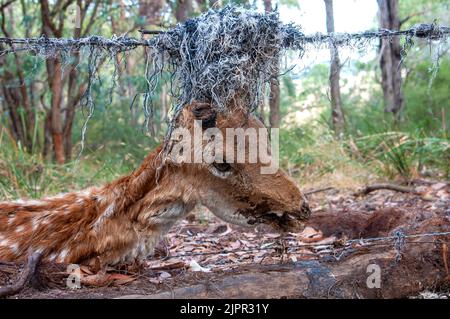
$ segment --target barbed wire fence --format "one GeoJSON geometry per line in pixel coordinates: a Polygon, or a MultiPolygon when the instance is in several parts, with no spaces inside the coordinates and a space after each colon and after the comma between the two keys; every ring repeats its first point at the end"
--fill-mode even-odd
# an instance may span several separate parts
{"type": "MultiPolygon", "coordinates": [[[[131,101],[131,107],[141,96],[146,128],[153,118],[154,112],[154,94],[161,80],[170,82],[170,93],[173,102],[166,138],[170,137],[176,119],[183,107],[195,100],[202,101],[210,101],[219,111],[227,110],[232,105],[239,105],[251,111],[256,110],[264,97],[266,84],[273,78],[282,54],[288,51],[296,51],[301,59],[306,51],[331,46],[357,48],[364,48],[374,40],[385,39],[390,41],[395,37],[405,38],[402,48],[402,61],[417,40],[424,40],[440,46],[447,41],[450,33],[450,27],[433,24],[420,24],[405,30],[389,30],[383,29],[352,33],[315,34],[307,35],[303,33],[300,26],[293,24],[283,24],[280,20],[277,12],[264,14],[231,6],[222,9],[209,11],[167,31],[155,31],[141,30],[141,39],[125,36],[115,36],[108,38],[96,35],[83,38],[0,38],[0,56],[22,52],[44,58],[60,58],[63,64],[69,64],[71,53],[79,51],[86,53],[89,72],[86,90],[81,101],[82,106],[88,108],[88,115],[83,128],[80,155],[83,150],[88,121],[92,118],[96,106],[91,96],[93,84],[101,62],[101,57],[109,56],[111,61],[118,61],[117,55],[141,48],[145,48],[145,68],[146,90],[137,94],[131,101]],[[143,39],[145,34],[151,34],[153,38],[143,39]],[[170,73],[168,77],[163,77],[164,72],[170,73]]],[[[434,63],[432,77],[436,75],[439,64],[438,60],[434,63]]],[[[118,63],[114,63],[114,70],[113,74],[117,74],[118,63]]],[[[110,94],[116,84],[114,77],[110,94]]]]}
{"type": "MultiPolygon", "coordinates": [[[[303,243],[285,245],[282,240],[273,241],[257,247],[234,249],[224,249],[212,251],[200,252],[187,252],[172,255],[168,254],[160,259],[164,260],[203,257],[219,255],[226,255],[238,253],[250,253],[264,251],[272,251],[282,257],[287,254],[316,260],[327,261],[339,261],[344,257],[355,252],[360,248],[365,249],[372,247],[382,247],[393,248],[396,253],[396,262],[401,260],[403,251],[407,245],[428,244],[449,244],[444,238],[450,236],[450,231],[444,232],[435,232],[423,233],[405,234],[403,231],[399,230],[388,236],[372,237],[368,238],[338,239],[331,243],[303,243]],[[414,239],[423,238],[443,238],[438,241],[414,241],[414,239]],[[311,248],[315,251],[308,252],[304,252],[304,248],[311,248]]],[[[236,263],[237,266],[243,263],[236,263]]],[[[203,244],[199,241],[199,245],[203,244]]]]}
{"type": "MultiPolygon", "coordinates": [[[[88,122],[93,115],[95,104],[91,96],[92,84],[99,69],[100,56],[109,56],[111,61],[117,61],[117,55],[140,48],[146,48],[146,66],[144,76],[147,83],[147,90],[143,93],[143,102],[142,106],[146,120],[150,120],[153,115],[152,97],[164,71],[170,73],[171,94],[175,99],[167,136],[170,136],[171,126],[184,105],[196,100],[209,100],[220,110],[226,110],[229,104],[236,103],[244,105],[251,111],[257,107],[263,95],[264,86],[273,76],[274,66],[278,63],[280,55],[289,50],[298,52],[300,57],[308,50],[326,47],[332,45],[338,47],[364,47],[375,40],[384,39],[391,40],[395,37],[403,37],[402,61],[417,40],[424,40],[430,43],[446,43],[450,34],[450,27],[433,24],[420,24],[405,30],[372,30],[355,33],[342,33],[305,35],[299,26],[292,24],[281,24],[277,13],[263,14],[231,7],[218,10],[212,10],[198,17],[167,31],[141,31],[142,35],[154,35],[151,39],[116,36],[109,38],[96,35],[77,39],[40,37],[34,38],[10,38],[0,37],[0,56],[19,53],[31,54],[44,59],[58,57],[65,63],[69,63],[71,54],[78,51],[87,52],[88,66],[88,83],[83,99],[90,112],[83,127],[82,140],[83,146],[88,122]]],[[[364,247],[378,245],[393,246],[399,257],[406,244],[420,244],[433,242],[418,242],[406,240],[421,237],[436,237],[449,236],[450,232],[415,234],[406,234],[398,232],[391,236],[368,238],[351,239],[337,245],[302,244],[285,247],[281,244],[245,249],[226,250],[172,255],[166,258],[179,258],[269,250],[289,253],[307,247],[323,246],[327,258],[338,259],[357,245],[364,247]]],[[[119,65],[114,63],[114,75],[119,65]]]]}
{"type": "MultiPolygon", "coordinates": [[[[32,38],[14,38],[0,37],[0,42],[11,47],[0,51],[0,56],[11,53],[18,52],[27,51],[42,57],[54,56],[57,52],[74,52],[79,50],[84,47],[93,47],[120,52],[136,49],[138,47],[154,47],[155,39],[146,40],[125,36],[115,36],[111,38],[102,37],[102,36],[93,35],[88,37],[74,39],[72,38],[49,38],[44,36],[32,38]],[[19,48],[14,46],[19,44],[19,48]]],[[[367,31],[354,33],[339,33],[325,34],[319,33],[311,35],[297,34],[293,33],[290,41],[295,40],[304,45],[311,44],[315,46],[324,45],[328,46],[331,42],[338,46],[347,46],[353,41],[369,40],[385,38],[391,38],[397,36],[405,36],[412,40],[415,38],[421,39],[436,40],[446,39],[450,34],[450,27],[431,24],[420,24],[408,29],[398,31],[384,29],[367,31]]],[[[157,35],[171,32],[169,31],[161,31],[139,30],[142,35],[148,34],[157,35]]],[[[291,46],[288,41],[285,45],[289,48],[291,46]]]]}

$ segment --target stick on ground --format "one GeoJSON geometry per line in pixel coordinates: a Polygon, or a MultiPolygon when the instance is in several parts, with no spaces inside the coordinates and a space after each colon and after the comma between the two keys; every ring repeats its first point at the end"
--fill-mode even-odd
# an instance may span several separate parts
{"type": "Polygon", "coordinates": [[[0,287],[0,297],[5,297],[13,295],[19,293],[24,287],[28,285],[35,275],[40,261],[42,257],[40,253],[35,252],[35,253],[30,254],[27,263],[24,268],[17,282],[13,285],[4,287],[0,287]]]}
{"type": "Polygon", "coordinates": [[[305,196],[317,193],[326,191],[331,190],[336,188],[330,186],[330,187],[319,188],[317,189],[312,189],[305,192],[304,193],[305,196]]]}
{"type": "Polygon", "coordinates": [[[380,184],[375,184],[366,186],[366,187],[359,191],[355,193],[356,196],[365,195],[366,195],[374,191],[379,190],[385,189],[399,192],[416,194],[417,195],[421,195],[413,188],[386,183],[382,183],[380,184]]]}

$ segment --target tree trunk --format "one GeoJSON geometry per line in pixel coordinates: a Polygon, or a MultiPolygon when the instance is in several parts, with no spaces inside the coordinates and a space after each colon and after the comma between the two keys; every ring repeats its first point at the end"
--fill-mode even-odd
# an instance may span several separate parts
{"type": "MultiPolygon", "coordinates": [[[[335,135],[339,138],[341,138],[344,132],[345,122],[340,91],[340,63],[338,51],[336,47],[333,42],[330,42],[330,53],[331,57],[330,66],[330,72],[329,76],[330,88],[331,110],[332,114],[332,125],[335,135]]],[[[325,4],[326,12],[326,24],[328,33],[334,33],[334,25],[333,0],[324,0],[325,4]]]]}
{"type": "Polygon", "coordinates": [[[51,129],[53,145],[54,149],[55,159],[58,164],[65,164],[65,157],[63,137],[62,122],[61,110],[62,94],[61,62],[59,58],[48,59],[47,68],[49,77],[52,77],[51,84],[51,90],[52,94],[51,103],[51,129]]]}
{"type": "MultiPolygon", "coordinates": [[[[59,164],[65,164],[64,139],[63,140],[62,118],[61,110],[62,96],[62,89],[63,85],[62,80],[62,73],[60,56],[55,58],[47,59],[46,62],[47,75],[51,94],[51,104],[50,109],[46,112],[50,112],[50,118],[49,127],[56,162],[59,164]]],[[[56,26],[51,19],[50,7],[48,1],[45,0],[40,2],[42,25],[42,33],[48,37],[53,36],[59,38],[62,34],[62,30],[56,27],[56,26]]]]}
{"type": "MultiPolygon", "coordinates": [[[[270,83],[269,111],[270,111],[269,118],[270,127],[273,128],[279,128],[280,124],[280,88],[277,79],[272,79],[270,83]]],[[[274,75],[279,73],[279,68],[277,67],[274,72],[274,75]]]]}
{"type": "Polygon", "coordinates": [[[16,141],[20,141],[23,143],[26,143],[25,134],[23,131],[24,128],[22,124],[23,124],[17,111],[18,107],[17,108],[18,102],[16,98],[14,98],[14,88],[8,88],[2,83],[3,92],[2,92],[5,99],[6,104],[9,111],[10,121],[13,135],[16,141]]]}
{"type": "MultiPolygon", "coordinates": [[[[270,127],[275,128],[279,128],[280,124],[280,89],[277,78],[279,71],[279,64],[274,69],[274,71],[272,75],[273,77],[270,82],[269,110],[269,121],[270,127]]],[[[264,4],[265,12],[268,13],[272,11],[271,0],[264,0],[264,4]]]]}
{"type": "MultiPolygon", "coordinates": [[[[398,37],[394,37],[391,39],[381,39],[380,42],[380,65],[382,76],[382,86],[384,98],[385,111],[393,113],[393,114],[398,121],[403,105],[402,80],[400,67],[401,55],[400,41],[398,37]]],[[[383,29],[399,30],[400,26],[400,21],[398,15],[398,0],[378,0],[379,12],[379,27],[383,29]]]]}
{"type": "MultiPolygon", "coordinates": [[[[13,53],[15,69],[14,73],[7,70],[8,64],[6,56],[0,56],[0,68],[4,69],[2,76],[2,93],[10,111],[9,116],[10,126],[13,130],[13,135],[28,151],[32,151],[32,145],[35,122],[35,111],[29,96],[27,89],[24,72],[22,68],[22,62],[18,53],[13,53]],[[18,78],[19,86],[8,84],[18,78]]],[[[5,37],[12,37],[11,33],[16,29],[14,11],[11,3],[8,5],[2,6],[0,12],[2,20],[1,29],[5,37]],[[8,19],[9,23],[4,22],[8,19]]],[[[3,45],[0,45],[0,51],[3,50],[3,45]]]]}
{"type": "Polygon", "coordinates": [[[189,17],[189,14],[192,8],[192,0],[177,0],[176,4],[175,15],[177,22],[181,23],[186,21],[189,17]]]}
{"type": "Polygon", "coordinates": [[[140,1],[139,2],[139,15],[144,18],[145,18],[144,26],[158,25],[161,21],[161,16],[160,12],[162,9],[164,5],[164,0],[142,0],[140,1]]]}
{"type": "MultiPolygon", "coordinates": [[[[77,79],[78,75],[77,66],[79,62],[80,58],[79,52],[74,52],[73,54],[74,60],[71,65],[70,69],[69,76],[67,91],[67,105],[65,115],[64,127],[63,132],[63,141],[65,160],[68,161],[72,158],[72,150],[73,146],[72,139],[72,132],[73,124],[75,116],[76,107],[81,97],[80,90],[83,86],[79,86],[77,95],[77,79]]],[[[75,27],[74,34],[75,40],[81,36],[81,28],[75,27]]],[[[80,20],[80,25],[82,22],[80,20]]]]}
{"type": "Polygon", "coordinates": [[[50,158],[52,146],[51,122],[51,111],[47,111],[45,118],[44,125],[44,144],[42,153],[44,158],[50,158]]]}

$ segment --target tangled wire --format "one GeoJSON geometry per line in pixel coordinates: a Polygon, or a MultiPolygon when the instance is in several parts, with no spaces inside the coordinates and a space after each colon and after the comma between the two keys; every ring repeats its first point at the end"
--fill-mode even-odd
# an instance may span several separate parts
{"type": "Polygon", "coordinates": [[[175,114],[185,105],[195,100],[204,101],[210,101],[218,110],[225,110],[232,105],[244,106],[250,110],[254,110],[259,105],[263,92],[264,84],[273,76],[280,57],[281,51],[290,45],[286,42],[293,38],[288,31],[296,31],[300,36],[301,32],[294,27],[288,27],[279,22],[278,13],[262,14],[246,10],[239,10],[234,7],[227,7],[218,11],[211,10],[199,17],[178,25],[173,29],[151,40],[150,45],[155,49],[150,51],[150,59],[154,64],[153,72],[148,76],[151,84],[155,83],[155,78],[163,70],[165,60],[170,65],[175,80],[179,89],[177,105],[175,109],[175,114]]]}

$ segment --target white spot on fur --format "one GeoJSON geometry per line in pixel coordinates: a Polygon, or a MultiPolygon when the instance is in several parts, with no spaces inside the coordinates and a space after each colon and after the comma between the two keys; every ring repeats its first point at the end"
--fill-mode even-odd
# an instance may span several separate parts
{"type": "Polygon", "coordinates": [[[65,249],[58,255],[57,260],[59,262],[64,262],[65,259],[68,253],[68,251],[69,250],[65,249]]]}
{"type": "Polygon", "coordinates": [[[39,222],[38,218],[33,218],[32,221],[32,229],[34,232],[37,228],[39,224],[39,222]]]}
{"type": "Polygon", "coordinates": [[[0,242],[0,246],[9,246],[9,242],[10,243],[8,239],[2,239],[0,242]]]}
{"type": "Polygon", "coordinates": [[[48,257],[49,261],[55,261],[56,257],[57,257],[56,253],[53,253],[48,257]]]}
{"type": "Polygon", "coordinates": [[[112,216],[115,212],[115,204],[113,203],[111,204],[110,204],[100,216],[94,224],[94,226],[93,226],[95,230],[99,230],[97,229],[104,223],[105,219],[106,219],[112,216]]]}
{"type": "Polygon", "coordinates": [[[28,205],[38,206],[46,204],[46,202],[39,200],[28,200],[30,201],[26,201],[25,204],[28,205]]]}
{"type": "Polygon", "coordinates": [[[53,200],[62,199],[68,194],[66,193],[61,193],[59,194],[58,194],[54,196],[45,198],[47,200],[53,200]]]}
{"type": "Polygon", "coordinates": [[[15,243],[11,245],[10,248],[13,253],[16,254],[19,252],[18,245],[18,243],[15,243]]]}
{"type": "Polygon", "coordinates": [[[91,191],[92,191],[90,188],[79,192],[79,195],[83,196],[88,197],[91,195],[91,191]]]}

